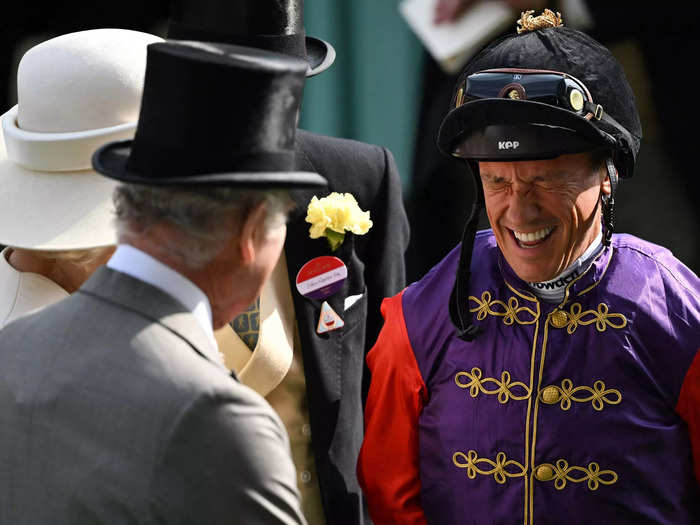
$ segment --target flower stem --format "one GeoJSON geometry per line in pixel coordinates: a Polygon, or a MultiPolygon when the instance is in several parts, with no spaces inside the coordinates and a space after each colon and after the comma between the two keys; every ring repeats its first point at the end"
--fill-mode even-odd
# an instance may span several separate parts
{"type": "Polygon", "coordinates": [[[325,236],[327,237],[331,250],[331,251],[335,251],[341,246],[343,242],[345,237],[345,233],[339,233],[328,228],[325,231],[325,236]]]}

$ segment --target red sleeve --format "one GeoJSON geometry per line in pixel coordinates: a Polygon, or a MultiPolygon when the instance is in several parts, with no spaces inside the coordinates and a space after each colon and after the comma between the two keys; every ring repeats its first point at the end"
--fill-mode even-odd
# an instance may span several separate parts
{"type": "Polygon", "coordinates": [[[427,399],[427,391],[419,370],[406,330],[402,307],[402,294],[383,300],[381,309],[385,322],[376,343],[366,357],[371,374],[371,382],[365,412],[365,435],[358,462],[358,478],[365,495],[372,520],[378,525],[399,524],[404,525],[427,524],[420,502],[420,488],[418,450],[418,418],[427,399]]]}
{"type": "Polygon", "coordinates": [[[688,425],[694,463],[694,469],[696,480],[700,481],[700,351],[698,351],[685,377],[681,390],[676,408],[676,410],[688,425]]]}

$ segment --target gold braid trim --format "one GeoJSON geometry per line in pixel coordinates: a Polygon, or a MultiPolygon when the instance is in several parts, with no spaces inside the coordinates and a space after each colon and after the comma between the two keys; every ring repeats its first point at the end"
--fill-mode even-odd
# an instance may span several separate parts
{"type": "Polygon", "coordinates": [[[521,13],[521,17],[517,22],[517,33],[520,34],[524,32],[528,32],[551,27],[563,26],[563,22],[560,12],[555,13],[549,9],[545,9],[541,15],[535,17],[533,16],[534,10],[529,10],[521,13]]]}
{"type": "Polygon", "coordinates": [[[453,463],[456,467],[466,469],[468,479],[474,479],[478,475],[493,476],[496,482],[500,484],[505,484],[508,478],[514,478],[526,476],[527,471],[527,467],[514,460],[508,459],[503,451],[498,453],[495,461],[488,458],[479,458],[476,450],[470,450],[466,453],[459,451],[455,452],[452,457],[453,463]]]}
{"type": "Polygon", "coordinates": [[[482,378],[482,370],[477,367],[473,367],[470,372],[465,371],[461,371],[457,373],[454,379],[457,386],[463,389],[469,389],[471,397],[475,398],[481,393],[489,395],[497,395],[499,403],[505,404],[510,400],[522,400],[530,398],[530,389],[522,382],[516,381],[512,381],[509,371],[502,371],[501,380],[494,378],[482,378]],[[496,388],[488,389],[487,384],[493,384],[496,388]],[[464,382],[461,378],[469,379],[469,382],[464,382]],[[520,396],[516,391],[519,389],[521,392],[520,396]]]}
{"type": "Polygon", "coordinates": [[[587,467],[569,465],[567,461],[563,459],[559,459],[554,464],[544,463],[535,468],[535,472],[541,472],[546,468],[547,476],[541,476],[537,479],[544,482],[554,480],[554,485],[557,490],[561,490],[565,488],[567,481],[575,483],[587,482],[589,490],[594,491],[598,489],[600,484],[605,485],[612,485],[618,481],[618,474],[612,470],[601,470],[597,462],[590,462],[587,467]]]}
{"type": "Polygon", "coordinates": [[[597,310],[589,310],[583,311],[581,303],[573,303],[570,308],[567,330],[567,334],[573,334],[579,325],[584,326],[595,323],[596,329],[600,332],[604,332],[608,326],[615,329],[620,329],[625,328],[627,324],[627,320],[623,313],[609,313],[609,307],[604,303],[599,303],[597,310]]]}
{"type": "MultiPolygon", "coordinates": [[[[557,385],[550,385],[541,390],[539,396],[540,401],[548,405],[553,405],[559,403],[562,410],[567,411],[571,408],[572,402],[583,403],[591,402],[593,407],[597,411],[601,411],[605,408],[605,404],[614,405],[620,404],[622,400],[622,395],[619,390],[607,388],[605,384],[602,380],[595,381],[592,388],[586,385],[574,387],[571,379],[566,378],[562,380],[561,387],[557,385]]],[[[467,388],[468,385],[462,388],[467,388]]]]}
{"type": "Polygon", "coordinates": [[[469,296],[469,301],[475,302],[477,306],[468,308],[470,312],[477,312],[477,320],[482,321],[489,315],[503,317],[503,324],[511,326],[514,322],[521,325],[534,324],[539,317],[539,305],[537,312],[525,306],[520,306],[518,299],[515,297],[510,297],[507,303],[496,299],[492,299],[490,291],[484,291],[481,296],[481,300],[474,296],[469,296]],[[532,319],[526,319],[531,315],[532,319]]]}

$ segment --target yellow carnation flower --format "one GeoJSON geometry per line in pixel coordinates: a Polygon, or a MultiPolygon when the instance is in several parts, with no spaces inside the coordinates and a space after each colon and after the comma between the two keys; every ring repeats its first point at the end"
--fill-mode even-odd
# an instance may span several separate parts
{"type": "Polygon", "coordinates": [[[326,236],[331,244],[331,248],[335,250],[343,241],[345,232],[349,231],[357,235],[365,234],[371,228],[370,211],[362,211],[353,195],[349,193],[342,194],[334,192],[326,197],[319,199],[315,196],[311,199],[307,209],[306,221],[310,223],[310,237],[314,239],[326,236]]]}
{"type": "Polygon", "coordinates": [[[332,223],[331,219],[327,216],[321,203],[317,197],[313,196],[311,201],[308,206],[307,211],[306,222],[311,223],[310,236],[313,240],[324,235],[326,228],[332,223]]]}

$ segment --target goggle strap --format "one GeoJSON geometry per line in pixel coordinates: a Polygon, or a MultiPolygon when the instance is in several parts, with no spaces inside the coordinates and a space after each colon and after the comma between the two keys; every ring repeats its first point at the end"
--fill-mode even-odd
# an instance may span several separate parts
{"type": "Polygon", "coordinates": [[[592,103],[586,101],[584,104],[584,109],[593,115],[590,119],[603,123],[604,127],[612,128],[624,137],[627,145],[629,148],[635,142],[631,134],[628,130],[624,127],[606,112],[601,105],[592,103]]]}
{"type": "Polygon", "coordinates": [[[593,119],[600,121],[605,114],[603,107],[599,104],[594,103],[589,101],[584,101],[583,109],[584,109],[590,114],[589,118],[587,114],[587,118],[593,119]]]}
{"type": "MultiPolygon", "coordinates": [[[[616,134],[621,135],[624,140],[616,139],[617,147],[626,151],[627,156],[631,155],[633,146],[636,141],[630,132],[621,124],[607,113],[600,104],[593,104],[586,102],[583,108],[593,114],[593,123],[600,122],[599,128],[610,135],[610,131],[614,130],[616,134]],[[596,112],[601,116],[599,118],[596,112]]],[[[632,166],[625,165],[622,173],[623,177],[632,177],[632,166]]]]}

